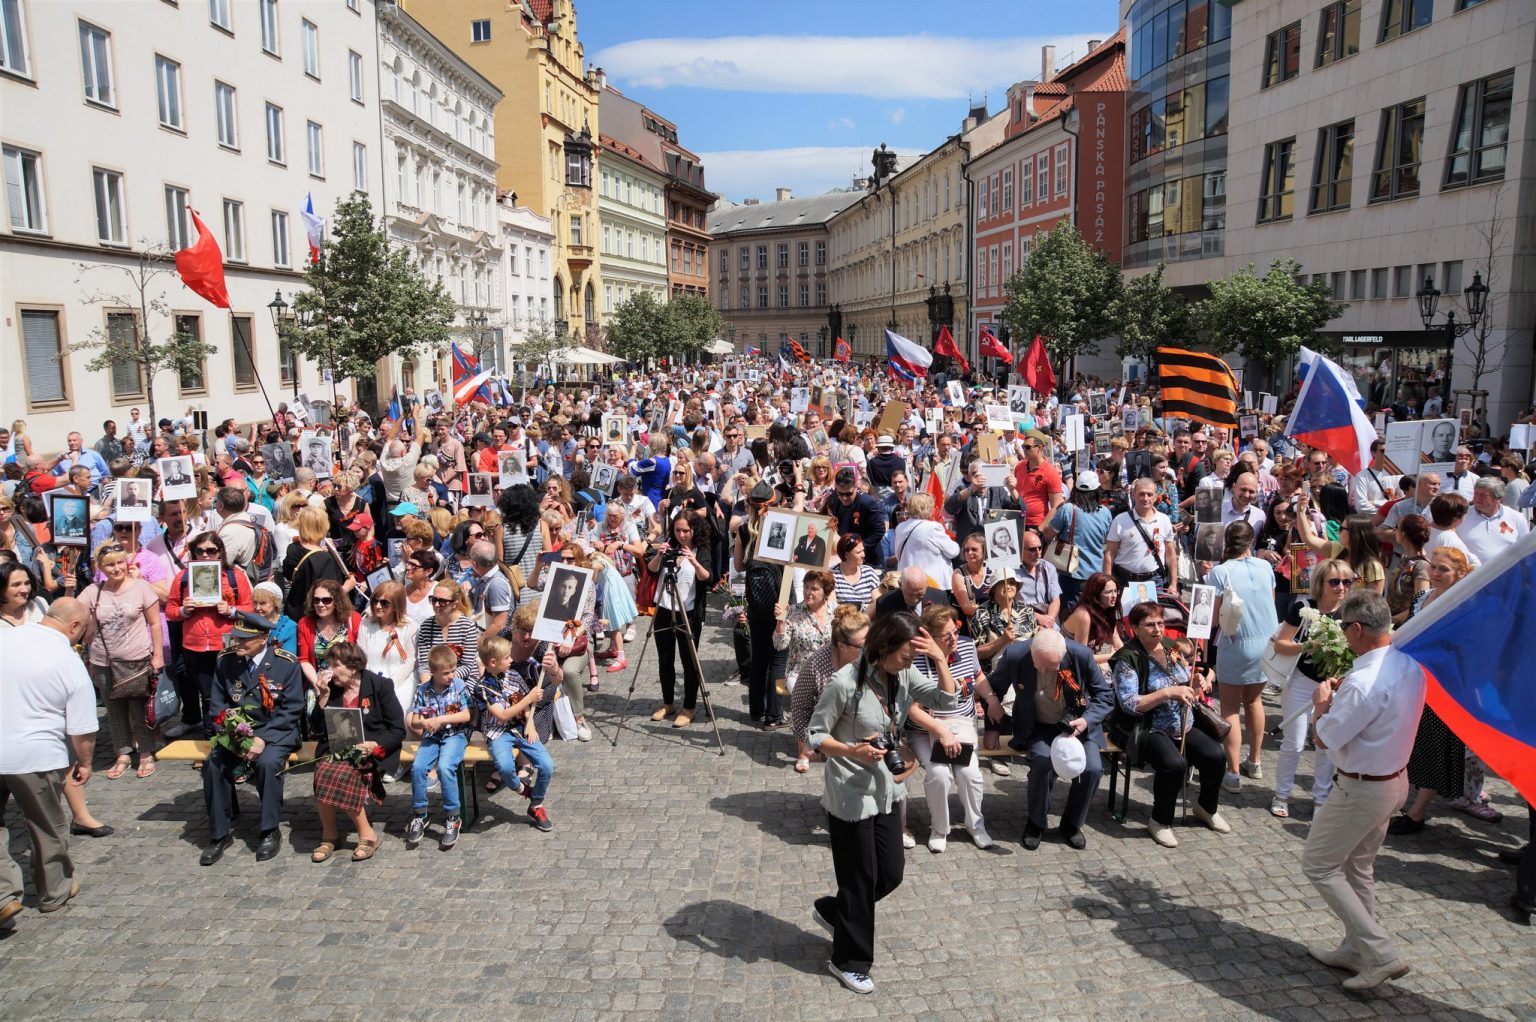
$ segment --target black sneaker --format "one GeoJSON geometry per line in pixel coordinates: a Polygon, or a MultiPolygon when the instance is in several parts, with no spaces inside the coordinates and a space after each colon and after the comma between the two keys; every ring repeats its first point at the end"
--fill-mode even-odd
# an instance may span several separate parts
{"type": "Polygon", "coordinates": [[[440,850],[446,851],[451,849],[456,844],[462,828],[462,821],[460,817],[455,816],[448,818],[445,822],[443,833],[440,842],[440,850]]]}
{"type": "Polygon", "coordinates": [[[527,810],[527,814],[536,828],[542,832],[550,832],[554,827],[547,811],[542,804],[532,806],[527,810]]]}
{"type": "Polygon", "coordinates": [[[415,816],[409,821],[405,835],[405,840],[408,845],[418,844],[424,838],[427,816],[415,816]]]}

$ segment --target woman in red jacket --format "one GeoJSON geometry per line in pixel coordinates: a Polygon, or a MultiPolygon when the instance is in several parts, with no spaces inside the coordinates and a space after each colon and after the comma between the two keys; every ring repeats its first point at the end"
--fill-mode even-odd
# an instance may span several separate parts
{"type": "Polygon", "coordinates": [[[309,686],[317,693],[327,691],[332,676],[328,661],[329,648],[338,641],[356,642],[362,617],[353,609],[340,584],[332,579],[322,579],[314,584],[306,602],[306,612],[297,625],[298,660],[309,686]]]}
{"type": "MultiPolygon", "coordinates": [[[[252,610],[252,596],[249,580],[243,571],[229,565],[223,542],[216,532],[209,531],[196,535],[187,546],[187,562],[217,561],[220,565],[220,602],[215,606],[187,604],[189,584],[187,567],[180,570],[171,581],[166,607],[167,620],[181,623],[183,660],[190,679],[196,681],[196,690],[204,708],[208,705],[215,675],[217,659],[237,612],[252,610]]],[[[196,708],[183,707],[183,717],[200,717],[205,735],[211,735],[213,727],[211,715],[191,712],[196,708]]]]}

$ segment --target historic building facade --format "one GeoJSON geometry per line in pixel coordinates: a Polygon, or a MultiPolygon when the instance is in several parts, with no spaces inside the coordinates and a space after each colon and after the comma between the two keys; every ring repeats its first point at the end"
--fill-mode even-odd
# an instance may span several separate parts
{"type": "Polygon", "coordinates": [[[660,167],[633,146],[605,134],[600,137],[599,178],[599,208],[602,224],[600,251],[604,265],[602,313],[605,317],[639,291],[650,292],[660,304],[667,301],[670,293],[667,264],[666,177],[660,167]]]}
{"type": "Polygon", "coordinates": [[[498,367],[503,368],[519,360],[517,348],[529,335],[553,329],[551,314],[551,277],[553,242],[552,224],[548,218],[525,206],[513,205],[510,194],[503,193],[496,204],[501,236],[502,321],[501,342],[497,349],[498,367]]]}

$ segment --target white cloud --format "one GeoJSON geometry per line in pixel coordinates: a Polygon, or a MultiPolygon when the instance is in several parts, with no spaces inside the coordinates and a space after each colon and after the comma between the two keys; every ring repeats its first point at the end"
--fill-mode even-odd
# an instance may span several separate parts
{"type": "Polygon", "coordinates": [[[888,113],[887,118],[892,125],[900,125],[906,118],[906,109],[903,107],[898,107],[888,113]]]}
{"type": "MultiPolygon", "coordinates": [[[[705,167],[708,188],[734,201],[751,198],[772,202],[777,187],[790,187],[796,197],[807,197],[850,185],[855,177],[866,177],[870,172],[870,147],[800,147],[763,150],[741,150],[698,153],[705,167]]],[[[920,152],[897,150],[902,158],[920,157],[920,152]]]]}
{"type": "Polygon", "coordinates": [[[856,131],[856,123],[850,118],[845,116],[829,120],[828,125],[828,131],[846,131],[851,132],[856,131]]]}
{"type": "Polygon", "coordinates": [[[632,85],[651,88],[684,87],[743,92],[852,95],[888,99],[950,100],[980,95],[987,86],[1039,77],[1042,45],[1055,45],[1058,59],[1085,55],[1088,35],[994,39],[922,35],[872,37],[763,35],[704,38],[659,38],[635,40],[608,47],[591,58],[613,78],[632,85]]]}

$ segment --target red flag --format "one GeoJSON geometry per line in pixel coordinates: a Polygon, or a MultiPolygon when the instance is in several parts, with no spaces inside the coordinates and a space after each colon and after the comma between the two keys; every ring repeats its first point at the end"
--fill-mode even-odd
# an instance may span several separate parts
{"type": "Polygon", "coordinates": [[[1014,357],[1007,347],[1001,343],[988,327],[983,327],[981,332],[979,349],[982,356],[997,358],[1007,365],[1013,365],[1014,357]]]}
{"type": "Polygon", "coordinates": [[[195,211],[189,210],[194,225],[198,233],[198,239],[191,247],[175,252],[175,259],[177,270],[186,286],[218,308],[229,309],[231,305],[227,290],[222,262],[222,253],[212,232],[207,229],[195,211]]]}
{"type": "Polygon", "coordinates": [[[925,491],[933,498],[933,510],[930,517],[945,527],[945,531],[953,539],[953,529],[944,521],[943,508],[945,497],[937,471],[929,470],[924,487],[925,491]]]}
{"type": "Polygon", "coordinates": [[[947,356],[954,359],[959,365],[962,372],[968,372],[970,368],[969,364],[955,342],[947,325],[942,326],[933,348],[935,354],[947,356]]]}
{"type": "Polygon", "coordinates": [[[1044,342],[1040,336],[1036,335],[1021,362],[1021,373],[1026,383],[1038,394],[1050,394],[1056,387],[1056,380],[1044,342]]]}
{"type": "Polygon", "coordinates": [[[851,358],[851,348],[847,341],[839,336],[836,340],[834,350],[834,359],[841,362],[849,362],[851,358]]]}

